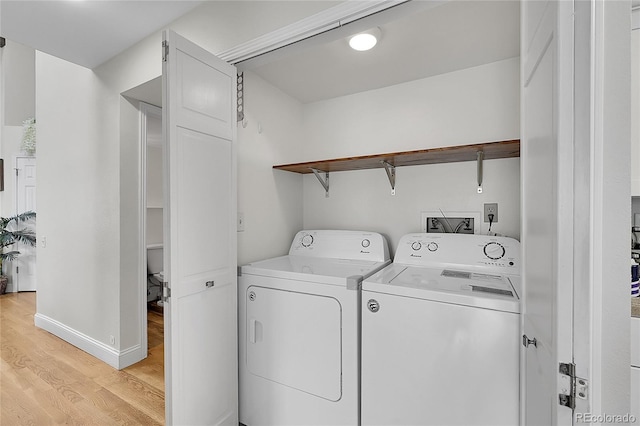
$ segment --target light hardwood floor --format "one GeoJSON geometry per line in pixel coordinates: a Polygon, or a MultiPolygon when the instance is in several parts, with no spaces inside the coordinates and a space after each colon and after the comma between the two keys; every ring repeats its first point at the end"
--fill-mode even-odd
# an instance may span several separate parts
{"type": "Polygon", "coordinates": [[[141,362],[119,371],[34,325],[35,293],[13,293],[0,296],[0,420],[1,426],[66,424],[75,425],[164,425],[163,327],[161,314],[149,312],[148,328],[149,338],[149,356],[141,362]]]}

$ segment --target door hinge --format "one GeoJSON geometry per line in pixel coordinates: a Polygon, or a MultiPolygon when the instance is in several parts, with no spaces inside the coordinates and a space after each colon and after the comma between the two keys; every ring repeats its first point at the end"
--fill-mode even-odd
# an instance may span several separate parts
{"type": "Polygon", "coordinates": [[[163,282],[162,285],[163,289],[162,300],[164,302],[168,302],[168,301],[171,296],[171,289],[168,285],[170,284],[167,282],[163,282]]]}
{"type": "Polygon", "coordinates": [[[19,274],[19,266],[16,266],[16,274],[19,274]]]}
{"type": "Polygon", "coordinates": [[[558,396],[558,401],[559,405],[567,407],[574,410],[576,406],[576,399],[582,399],[586,400],[588,395],[588,380],[576,376],[576,369],[574,363],[559,363],[559,379],[560,392],[558,396]]]}
{"type": "Polygon", "coordinates": [[[162,61],[166,63],[167,59],[169,52],[169,46],[167,41],[166,40],[162,42],[162,61]]]}

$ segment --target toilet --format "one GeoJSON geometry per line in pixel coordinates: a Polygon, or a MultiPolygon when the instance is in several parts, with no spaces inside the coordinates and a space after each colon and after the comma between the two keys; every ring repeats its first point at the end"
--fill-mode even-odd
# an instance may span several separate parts
{"type": "Polygon", "coordinates": [[[162,284],[164,280],[163,273],[163,248],[162,244],[147,245],[147,302],[152,302],[161,299],[162,291],[162,284]]]}

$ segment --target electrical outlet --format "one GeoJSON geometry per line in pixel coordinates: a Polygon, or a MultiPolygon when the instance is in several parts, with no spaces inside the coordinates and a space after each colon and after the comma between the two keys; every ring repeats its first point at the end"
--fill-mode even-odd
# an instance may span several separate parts
{"type": "Polygon", "coordinates": [[[492,223],[494,223],[498,222],[498,204],[496,203],[485,203],[484,206],[484,222],[487,223],[489,222],[489,214],[493,214],[493,218],[492,223]]]}

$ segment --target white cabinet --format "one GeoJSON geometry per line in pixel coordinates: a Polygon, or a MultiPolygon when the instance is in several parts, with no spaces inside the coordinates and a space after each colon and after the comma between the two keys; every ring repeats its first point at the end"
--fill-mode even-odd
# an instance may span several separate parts
{"type": "MultiPolygon", "coordinates": [[[[640,196],[640,29],[636,29],[631,32],[631,156],[632,160],[631,165],[631,196],[640,196]]],[[[638,13],[638,10],[633,13],[638,13]]]]}

